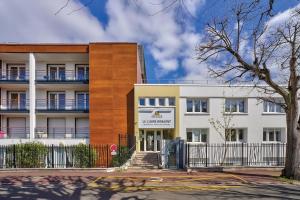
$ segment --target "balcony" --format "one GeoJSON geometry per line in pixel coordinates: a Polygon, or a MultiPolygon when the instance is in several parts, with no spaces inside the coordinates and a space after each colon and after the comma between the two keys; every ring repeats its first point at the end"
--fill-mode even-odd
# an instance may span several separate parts
{"type": "Polygon", "coordinates": [[[88,113],[89,111],[89,101],[87,100],[66,99],[65,99],[60,98],[56,99],[37,99],[36,102],[36,111],[40,113],[88,113]]]}
{"type": "Polygon", "coordinates": [[[29,101],[28,99],[24,99],[20,98],[22,99],[17,99],[1,100],[0,111],[2,113],[29,113],[29,101]]]}
{"type": "Polygon", "coordinates": [[[7,69],[6,74],[0,74],[0,83],[12,84],[28,84],[29,82],[29,72],[25,70],[18,70],[20,71],[14,70],[8,70],[7,69]]]}
{"type": "Polygon", "coordinates": [[[89,137],[89,127],[74,128],[58,127],[52,128],[48,127],[37,127],[35,130],[35,138],[44,139],[88,139],[89,137]]]}
{"type": "Polygon", "coordinates": [[[88,84],[89,82],[89,76],[87,72],[83,72],[72,70],[69,71],[65,70],[53,71],[48,72],[44,70],[37,70],[36,73],[36,83],[39,84],[74,84],[72,83],[88,84]]]}
{"type": "Polygon", "coordinates": [[[2,127],[0,131],[0,139],[29,139],[29,127],[2,127]]]}

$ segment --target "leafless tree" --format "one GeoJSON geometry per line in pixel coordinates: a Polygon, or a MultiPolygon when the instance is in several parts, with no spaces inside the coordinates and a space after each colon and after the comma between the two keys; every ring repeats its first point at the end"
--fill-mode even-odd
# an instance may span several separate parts
{"type": "MultiPolygon", "coordinates": [[[[299,89],[300,71],[299,63],[300,51],[300,10],[291,11],[289,16],[281,22],[272,23],[269,9],[262,6],[261,1],[254,1],[249,3],[237,3],[227,17],[220,19],[213,19],[212,22],[207,24],[205,31],[205,39],[197,48],[198,59],[202,62],[208,62],[211,66],[210,71],[214,77],[225,77],[227,81],[250,81],[254,83],[254,87],[258,87],[268,94],[275,93],[280,95],[285,102],[281,104],[286,113],[287,133],[287,146],[285,167],[282,174],[283,175],[290,178],[300,179],[300,174],[299,170],[300,164],[300,124],[298,100],[297,94],[299,89]],[[263,82],[267,86],[261,86],[263,82]]],[[[273,101],[270,97],[265,99],[269,101],[273,101]]]]}
{"type": "Polygon", "coordinates": [[[209,118],[209,122],[222,139],[224,143],[224,152],[223,157],[220,163],[220,165],[223,165],[226,158],[228,146],[227,148],[227,142],[231,136],[232,131],[235,125],[234,124],[232,121],[233,119],[233,114],[231,110],[226,110],[225,107],[225,101],[224,104],[222,106],[221,118],[209,118]]]}

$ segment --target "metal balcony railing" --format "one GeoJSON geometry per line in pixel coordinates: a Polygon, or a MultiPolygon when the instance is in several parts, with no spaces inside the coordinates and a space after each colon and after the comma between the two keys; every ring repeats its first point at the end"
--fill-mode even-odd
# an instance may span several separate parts
{"type": "Polygon", "coordinates": [[[62,99],[56,100],[58,99],[53,100],[45,99],[37,99],[36,102],[36,109],[39,110],[59,111],[89,111],[89,101],[87,100],[67,99],[62,99]]]}
{"type": "Polygon", "coordinates": [[[8,81],[12,82],[16,81],[17,82],[28,81],[29,79],[29,72],[28,70],[20,71],[11,70],[7,70],[6,73],[4,73],[0,74],[0,80],[3,81],[8,81]]]}
{"type": "Polygon", "coordinates": [[[28,111],[29,109],[29,99],[24,99],[20,98],[22,99],[7,99],[1,100],[0,110],[5,111],[28,111]]]}
{"type": "Polygon", "coordinates": [[[35,128],[35,138],[45,139],[48,138],[63,138],[74,139],[79,138],[83,139],[85,138],[89,138],[89,127],[82,127],[78,128],[68,127],[54,127],[56,128],[48,127],[39,127],[35,128]]]}
{"type": "Polygon", "coordinates": [[[0,139],[28,139],[29,137],[29,127],[2,127],[0,131],[0,139]]]}
{"type": "Polygon", "coordinates": [[[36,79],[37,81],[62,82],[67,82],[84,81],[88,81],[89,79],[89,74],[85,72],[86,73],[77,72],[74,70],[68,70],[58,71],[54,73],[51,73],[44,70],[37,70],[36,73],[36,79]]]}

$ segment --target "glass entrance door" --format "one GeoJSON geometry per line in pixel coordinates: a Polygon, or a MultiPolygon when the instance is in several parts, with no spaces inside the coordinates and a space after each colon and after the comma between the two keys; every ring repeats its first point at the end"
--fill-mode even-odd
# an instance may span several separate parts
{"type": "Polygon", "coordinates": [[[160,151],[161,142],[162,138],[162,131],[160,130],[141,130],[140,133],[140,150],[143,151],[160,151]]]}
{"type": "Polygon", "coordinates": [[[146,151],[154,151],[154,147],[155,147],[154,145],[155,141],[154,143],[154,138],[155,132],[153,131],[146,131],[146,151]]]}

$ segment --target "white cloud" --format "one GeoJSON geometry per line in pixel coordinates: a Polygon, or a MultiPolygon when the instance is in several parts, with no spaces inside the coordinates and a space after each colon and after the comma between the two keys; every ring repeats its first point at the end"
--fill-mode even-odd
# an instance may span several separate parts
{"type": "MultiPolygon", "coordinates": [[[[163,3],[152,4],[146,1],[138,1],[138,4],[130,3],[134,1],[116,0],[108,0],[106,6],[106,10],[108,17],[108,23],[105,27],[86,7],[69,15],[69,13],[73,10],[83,6],[77,1],[70,1],[67,7],[62,10],[57,16],[55,12],[64,5],[67,1],[59,0],[44,1],[34,0],[28,0],[24,1],[16,0],[9,1],[0,1],[0,21],[1,27],[0,42],[18,42],[22,43],[31,42],[72,42],[109,41],[132,41],[142,43],[151,54],[158,65],[155,70],[158,77],[166,75],[170,72],[178,70],[181,65],[185,71],[189,74],[197,73],[201,75],[203,71],[198,69],[197,62],[193,59],[195,46],[200,40],[200,35],[195,32],[194,27],[188,20],[184,27],[176,21],[175,11],[171,10],[151,16],[158,11],[163,9],[167,1],[156,0],[163,3]]],[[[196,15],[197,8],[203,4],[205,0],[186,0],[185,5],[191,14],[196,15]]],[[[153,69],[154,66],[147,66],[153,69]]]]}

